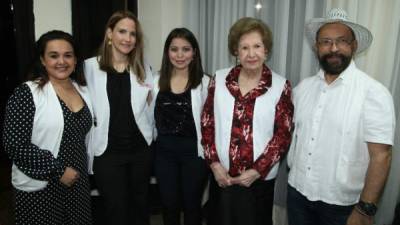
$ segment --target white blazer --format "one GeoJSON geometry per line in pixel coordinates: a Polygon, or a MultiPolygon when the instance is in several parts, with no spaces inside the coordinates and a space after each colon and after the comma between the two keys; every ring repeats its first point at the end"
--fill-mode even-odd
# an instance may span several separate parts
{"type": "MultiPolygon", "coordinates": [[[[91,137],[91,139],[88,144],[88,150],[95,156],[99,156],[103,154],[106,149],[108,142],[108,138],[110,114],[110,108],[107,91],[107,73],[99,68],[99,64],[96,57],[93,57],[85,60],[84,69],[90,96],[92,100],[94,114],[95,124],[91,137]]],[[[150,108],[147,102],[149,95],[151,95],[152,85],[152,75],[150,66],[146,64],[145,67],[145,80],[143,84],[139,84],[135,75],[132,71],[130,72],[131,94],[131,105],[136,123],[140,131],[144,137],[148,145],[150,145],[153,138],[153,131],[154,121],[150,114],[150,108]]]]}
{"type": "MultiPolygon", "coordinates": [[[[208,85],[210,81],[210,77],[206,75],[204,75],[200,84],[195,89],[191,89],[191,98],[192,112],[195,124],[197,136],[197,142],[198,156],[204,158],[204,154],[203,147],[201,144],[201,137],[202,139],[201,130],[201,115],[205,101],[207,97],[208,91],[208,85]]],[[[160,75],[157,73],[154,77],[154,97],[152,103],[152,109],[153,121],[154,119],[154,111],[155,103],[159,91],[159,87],[158,83],[160,75]]],[[[154,137],[155,139],[157,135],[156,128],[154,134],[155,133],[154,137]]]]}
{"type": "MultiPolygon", "coordinates": [[[[253,160],[255,161],[264,151],[271,138],[273,137],[274,131],[275,108],[280,99],[281,95],[284,90],[286,79],[282,77],[274,72],[272,72],[272,85],[266,93],[256,98],[254,109],[253,124],[253,160]]],[[[225,168],[229,168],[230,164],[229,155],[229,150],[231,135],[234,106],[235,100],[226,86],[226,78],[232,68],[217,70],[215,77],[214,111],[215,125],[215,141],[217,153],[221,163],[225,168]]],[[[279,162],[272,167],[265,180],[269,180],[275,178],[278,172],[279,162]]]]}
{"type": "MultiPolygon", "coordinates": [[[[36,145],[41,149],[49,150],[56,159],[58,155],[64,128],[64,121],[63,112],[56,93],[51,82],[47,82],[40,90],[37,83],[31,81],[25,82],[29,87],[32,94],[35,107],[35,111],[32,132],[31,142],[36,145]]],[[[38,180],[32,178],[23,173],[14,163],[12,169],[12,184],[16,189],[28,192],[37,191],[43,189],[47,186],[48,181],[38,180]]],[[[83,86],[79,86],[77,83],[73,82],[75,87],[86,103],[93,116],[90,98],[89,97],[87,88],[83,86]]],[[[90,131],[85,138],[87,142],[90,137],[90,131]]]]}

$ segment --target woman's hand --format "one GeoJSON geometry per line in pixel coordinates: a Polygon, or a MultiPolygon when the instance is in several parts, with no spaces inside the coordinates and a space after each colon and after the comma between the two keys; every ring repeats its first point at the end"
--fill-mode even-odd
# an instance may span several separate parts
{"type": "Polygon", "coordinates": [[[60,182],[69,187],[71,187],[79,178],[80,177],[79,172],[78,172],[74,169],[70,167],[66,167],[64,173],[60,179],[60,182]]]}
{"type": "Polygon", "coordinates": [[[232,179],[229,175],[227,170],[223,167],[221,163],[217,162],[215,162],[210,165],[210,167],[214,175],[215,179],[220,187],[224,188],[231,185],[231,179],[232,179]]]}
{"type": "Polygon", "coordinates": [[[232,184],[238,184],[242,186],[249,187],[250,187],[252,183],[260,177],[260,174],[254,169],[250,169],[243,171],[240,176],[232,178],[231,181],[232,184]]]}

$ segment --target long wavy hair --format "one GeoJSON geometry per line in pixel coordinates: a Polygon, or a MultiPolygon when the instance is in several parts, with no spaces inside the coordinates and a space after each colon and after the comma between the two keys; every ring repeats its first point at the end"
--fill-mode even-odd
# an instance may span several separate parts
{"type": "Polygon", "coordinates": [[[168,54],[171,43],[174,38],[181,38],[189,42],[194,52],[193,59],[189,65],[189,76],[187,86],[188,89],[194,89],[200,84],[203,77],[204,73],[201,60],[201,56],[198,43],[193,33],[189,30],[185,28],[174,28],[169,34],[165,42],[163,53],[162,62],[160,73],[159,85],[160,91],[169,91],[171,90],[170,86],[170,82],[172,75],[173,66],[171,62],[168,54]]]}
{"type": "Polygon", "coordinates": [[[52,30],[40,36],[36,43],[35,48],[35,57],[31,66],[30,72],[26,75],[26,80],[30,81],[34,81],[38,83],[41,89],[49,80],[49,76],[47,71],[45,67],[42,63],[41,58],[44,58],[45,50],[46,52],[47,45],[50,41],[57,40],[63,40],[69,43],[72,47],[74,55],[76,59],[76,63],[75,68],[69,78],[73,80],[82,86],[86,85],[85,77],[83,71],[83,61],[79,54],[79,50],[74,39],[72,35],[63,31],[57,30],[52,30]]]}
{"type": "Polygon", "coordinates": [[[127,55],[128,59],[128,65],[131,70],[137,75],[138,82],[143,83],[145,79],[145,75],[143,53],[144,48],[143,37],[143,32],[140,24],[138,20],[134,14],[129,11],[125,10],[123,11],[116,11],[109,19],[106,25],[105,30],[103,42],[99,48],[98,53],[98,60],[100,69],[106,72],[115,72],[113,65],[113,59],[112,46],[107,43],[111,40],[107,37],[107,30],[109,29],[113,30],[118,22],[123,19],[128,18],[134,21],[136,30],[136,39],[135,48],[127,55]]]}

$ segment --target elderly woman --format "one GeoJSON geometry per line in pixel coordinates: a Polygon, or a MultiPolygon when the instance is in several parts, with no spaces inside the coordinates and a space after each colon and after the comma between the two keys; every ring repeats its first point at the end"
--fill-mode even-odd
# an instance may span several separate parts
{"type": "Polygon", "coordinates": [[[272,212],[274,184],[280,158],[287,151],[291,138],[293,107],[291,99],[291,87],[289,81],[272,71],[264,64],[272,47],[272,34],[267,25],[260,20],[252,18],[241,18],[230,29],[228,40],[228,47],[230,52],[239,62],[236,67],[218,70],[210,86],[202,116],[202,143],[204,147],[205,158],[212,170],[215,179],[213,187],[218,194],[209,196],[215,207],[211,210],[211,218],[216,218],[215,224],[272,224],[272,212]]]}

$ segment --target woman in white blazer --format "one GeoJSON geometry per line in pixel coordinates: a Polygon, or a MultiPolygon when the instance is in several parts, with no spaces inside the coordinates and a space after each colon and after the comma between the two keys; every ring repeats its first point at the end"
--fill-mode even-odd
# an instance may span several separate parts
{"type": "Polygon", "coordinates": [[[164,225],[179,225],[181,209],[184,213],[184,225],[201,225],[201,198],[207,178],[207,169],[203,154],[203,149],[201,145],[201,134],[200,119],[203,106],[206,97],[209,80],[209,76],[204,74],[201,62],[201,58],[198,43],[192,32],[185,28],[176,28],[170,32],[165,43],[160,74],[155,79],[154,115],[157,133],[155,156],[155,173],[164,209],[163,213],[164,225]]]}
{"type": "Polygon", "coordinates": [[[93,123],[90,102],[83,73],[83,62],[79,59],[76,46],[72,36],[62,31],[52,30],[42,35],[37,42],[37,53],[33,68],[25,83],[18,87],[8,101],[5,117],[4,132],[4,146],[13,163],[12,170],[12,183],[15,189],[15,221],[17,225],[22,224],[92,224],[90,193],[90,185],[88,175],[88,157],[85,142],[93,123]]]}
{"type": "Polygon", "coordinates": [[[218,70],[209,88],[207,98],[202,116],[202,134],[205,157],[213,173],[215,179],[210,182],[210,201],[215,208],[210,210],[212,224],[225,225],[245,224],[250,225],[272,225],[272,211],[275,179],[280,158],[287,151],[291,138],[293,107],[291,99],[291,87],[289,81],[275,73],[264,64],[272,48],[272,35],[270,29],[263,21],[254,18],[244,17],[235,22],[229,31],[228,46],[230,53],[240,61],[235,67],[218,70]]]}
{"type": "Polygon", "coordinates": [[[130,11],[117,11],[110,17],[106,26],[105,35],[97,57],[90,58],[85,61],[85,73],[94,108],[95,124],[91,140],[88,144],[90,150],[94,156],[93,171],[96,184],[100,194],[104,200],[106,211],[107,224],[127,224],[144,225],[149,224],[149,218],[147,205],[148,199],[148,186],[151,166],[150,161],[151,157],[149,147],[152,140],[153,124],[149,108],[151,95],[152,77],[150,67],[143,62],[143,34],[139,21],[130,11]]]}

